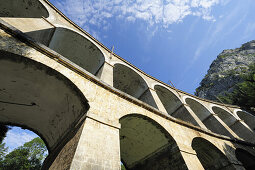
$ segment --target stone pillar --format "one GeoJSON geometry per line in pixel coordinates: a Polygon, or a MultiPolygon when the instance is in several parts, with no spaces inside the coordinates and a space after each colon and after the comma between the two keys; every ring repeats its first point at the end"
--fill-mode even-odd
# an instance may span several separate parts
{"type": "Polygon", "coordinates": [[[78,144],[70,169],[75,170],[95,170],[102,170],[100,169],[107,170],[120,170],[120,151],[119,134],[120,124],[109,124],[103,120],[98,119],[98,117],[92,113],[89,113],[85,121],[78,144]]]}
{"type": "Polygon", "coordinates": [[[184,108],[189,112],[192,117],[201,128],[206,129],[208,128],[203,124],[203,123],[193,111],[190,107],[189,105],[185,104],[183,104],[184,108]]]}
{"type": "Polygon", "coordinates": [[[112,86],[113,86],[113,68],[114,66],[107,62],[105,62],[103,66],[100,69],[96,75],[98,77],[103,81],[112,86]]]}
{"type": "Polygon", "coordinates": [[[228,126],[219,118],[217,114],[214,114],[214,116],[219,123],[234,137],[237,138],[239,138],[232,129],[228,126]]]}
{"type": "Polygon", "coordinates": [[[255,140],[255,134],[246,123],[242,121],[244,120],[237,120],[231,125],[230,126],[230,127],[237,135],[245,140],[250,141],[248,142],[253,142],[254,144],[255,140]]]}
{"type": "Polygon", "coordinates": [[[151,88],[149,88],[149,90],[156,104],[158,109],[162,112],[166,113],[167,115],[167,112],[164,106],[158,96],[155,90],[151,88]]]}
{"type": "Polygon", "coordinates": [[[189,170],[200,170],[204,169],[201,163],[196,154],[195,150],[194,150],[190,147],[189,147],[182,145],[180,146],[179,146],[181,154],[189,170]]]}

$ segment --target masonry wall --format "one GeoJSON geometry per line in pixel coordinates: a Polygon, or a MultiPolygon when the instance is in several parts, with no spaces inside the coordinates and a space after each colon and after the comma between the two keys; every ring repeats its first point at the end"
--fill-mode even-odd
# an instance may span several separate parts
{"type": "MultiPolygon", "coordinates": [[[[136,169],[164,169],[169,166],[173,168],[180,167],[183,169],[203,169],[201,162],[198,158],[196,152],[191,146],[193,139],[197,137],[205,139],[209,141],[223,153],[228,159],[230,165],[237,167],[236,169],[243,169],[242,163],[235,158],[235,148],[243,148],[253,154],[255,153],[253,148],[254,144],[249,144],[244,141],[240,141],[239,136],[233,131],[221,120],[219,121],[227,131],[226,134],[237,139],[233,140],[232,138],[213,133],[207,129],[196,113],[192,111],[188,105],[183,102],[186,95],[195,99],[195,97],[172,88],[147,75],[122,59],[113,54],[102,45],[90,36],[79,29],[56,10],[52,8],[47,1],[40,1],[45,5],[49,11],[49,18],[16,18],[4,17],[2,19],[10,24],[9,26],[1,21],[0,40],[0,49],[15,54],[20,55],[49,67],[53,69],[67,78],[78,88],[88,101],[90,107],[81,120],[83,125],[76,131],[70,127],[70,134],[73,130],[73,135],[63,147],[60,142],[60,149],[51,151],[50,156],[46,159],[45,166],[51,164],[51,169],[120,169],[120,141],[119,131],[121,128],[119,121],[123,116],[134,114],[142,115],[151,119],[158,123],[175,141],[178,148],[174,151],[162,153],[140,164],[136,169]],[[97,69],[89,72],[74,63],[56,52],[46,47],[50,42],[53,35],[57,27],[63,27],[68,29],[92,46],[100,55],[105,57],[104,60],[99,60],[101,65],[97,65],[97,69]],[[116,63],[128,66],[128,69],[133,69],[137,75],[147,83],[147,89],[140,98],[140,100],[132,96],[113,87],[113,70],[116,63]],[[165,87],[175,95],[180,97],[176,99],[184,106],[179,109],[171,117],[167,112],[156,93],[154,87],[157,83],[165,87]],[[43,44],[28,40],[29,38],[19,33],[13,28],[9,28],[10,25],[16,27],[43,44]],[[179,162],[181,158],[174,153],[179,152],[183,159],[183,162],[179,162]],[[170,161],[169,157],[173,157],[170,161]]],[[[227,112],[231,113],[232,118],[240,120],[235,113],[238,108],[232,107],[226,111],[225,106],[201,99],[197,99],[208,109],[208,113],[215,115],[214,111],[212,108],[216,106],[227,112]]],[[[249,137],[255,133],[242,121],[242,127],[247,127],[249,136],[244,136],[244,140],[254,141],[254,137],[249,137]]]]}
{"type": "MultiPolygon", "coordinates": [[[[119,136],[119,119],[124,116],[129,114],[136,113],[149,117],[159,123],[175,140],[185,161],[187,168],[192,169],[201,168],[201,165],[197,157],[195,157],[196,153],[191,147],[192,139],[195,137],[201,137],[206,139],[212,143],[228,156],[232,164],[240,164],[233,155],[228,153],[234,152],[235,146],[225,138],[212,134],[202,130],[195,130],[192,125],[188,125],[185,122],[177,121],[173,118],[167,116],[147,107],[141,107],[136,99],[127,99],[124,94],[119,91],[114,92],[101,85],[96,84],[91,80],[81,76],[55,60],[30,47],[2,31],[1,32],[1,37],[9,40],[1,43],[1,49],[26,57],[44,64],[56,70],[67,77],[79,88],[89,101],[90,109],[84,124],[76,151],[75,148],[70,150],[64,147],[59,156],[53,164],[52,168],[56,167],[58,168],[62,166],[68,169],[68,165],[70,161],[64,161],[66,156],[75,150],[74,158],[71,163],[71,169],[81,169],[84,167],[91,169],[95,168],[100,169],[119,169],[120,165],[119,136]],[[23,53],[25,48],[26,53],[23,53]],[[61,166],[56,164],[62,164],[61,166]]],[[[66,147],[74,146],[78,138],[75,138],[66,145],[66,147]]]]}

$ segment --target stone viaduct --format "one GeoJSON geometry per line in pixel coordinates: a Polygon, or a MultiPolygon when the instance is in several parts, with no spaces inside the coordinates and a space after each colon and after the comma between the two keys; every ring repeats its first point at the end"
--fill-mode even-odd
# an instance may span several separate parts
{"type": "Polygon", "coordinates": [[[86,169],[111,170],[120,169],[120,161],[124,164],[127,169],[137,169],[141,170],[154,169],[188,169],[193,170],[208,169],[212,170],[255,169],[255,117],[236,106],[222,104],[200,98],[174,88],[147,74],[114,53],[66,17],[47,0],[0,0],[0,123],[15,125],[32,130],[43,139],[47,146],[49,154],[44,162],[43,169],[68,169],[77,170],[86,169]]]}

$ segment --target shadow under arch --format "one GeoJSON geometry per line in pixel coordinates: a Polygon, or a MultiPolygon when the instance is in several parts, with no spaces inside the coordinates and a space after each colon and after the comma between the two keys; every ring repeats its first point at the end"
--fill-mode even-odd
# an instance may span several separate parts
{"type": "Polygon", "coordinates": [[[157,108],[157,106],[154,100],[147,84],[143,78],[140,75],[130,68],[122,64],[117,63],[114,65],[113,72],[113,87],[114,87],[138,99],[156,108],[157,108]]]}
{"type": "Polygon", "coordinates": [[[183,159],[179,149],[176,142],[173,138],[162,126],[152,119],[146,116],[138,114],[130,114],[123,117],[118,121],[121,123],[120,136],[120,143],[121,159],[127,170],[128,169],[137,169],[141,170],[154,169],[166,169],[164,170],[173,169],[188,169],[183,159]]]}
{"type": "Polygon", "coordinates": [[[255,168],[255,156],[250,153],[247,151],[243,149],[239,148],[238,147],[235,151],[236,158],[241,162],[246,170],[254,170],[255,168]]]}
{"type": "Polygon", "coordinates": [[[191,98],[186,98],[185,100],[188,105],[189,105],[192,110],[198,117],[207,128],[213,132],[224,135],[231,136],[232,136],[226,129],[214,116],[207,108],[197,101],[191,98]]]}
{"type": "Polygon", "coordinates": [[[220,119],[228,126],[230,127],[230,129],[234,131],[236,135],[237,135],[242,138],[251,142],[255,142],[255,136],[253,132],[247,125],[243,124],[243,122],[239,120],[233,115],[229,112],[219,107],[215,106],[212,107],[213,112],[217,114],[220,119]]]}
{"type": "MultiPolygon", "coordinates": [[[[49,151],[49,155],[46,159],[48,166],[52,163],[66,143],[74,136],[81,125],[84,116],[89,109],[89,105],[87,100],[82,93],[70,80],[60,73],[45,65],[25,57],[4,51],[0,51],[0,108],[0,123],[6,124],[17,125],[33,131],[41,137],[45,143],[49,151]]],[[[74,152],[69,154],[73,157],[74,152]]]]}
{"type": "Polygon", "coordinates": [[[200,137],[195,137],[192,141],[192,145],[191,143],[192,148],[196,151],[197,155],[198,158],[205,170],[226,170],[235,169],[235,168],[230,162],[228,158],[215,146],[212,143],[205,139],[200,137]]]}
{"type": "Polygon", "coordinates": [[[242,119],[255,133],[255,116],[247,112],[243,111],[237,111],[236,113],[240,119],[242,119]]]}
{"type": "Polygon", "coordinates": [[[45,17],[45,18],[49,17],[49,14],[47,10],[42,3],[38,0],[0,0],[0,17],[6,17],[25,18],[40,18],[45,17]]]}
{"type": "Polygon", "coordinates": [[[61,27],[57,27],[55,28],[51,28],[38,30],[34,31],[26,32],[27,35],[31,37],[36,41],[40,42],[41,43],[60,54],[72,62],[94,75],[97,75],[100,69],[103,65],[105,61],[105,57],[101,50],[92,42],[84,36],[68,28],[61,27]]]}
{"type": "Polygon", "coordinates": [[[53,35],[49,43],[49,48],[50,48],[62,55],[79,66],[83,68],[94,75],[96,75],[96,74],[102,66],[105,60],[105,58],[103,54],[99,48],[89,40],[88,39],[72,30],[66,28],[60,27],[56,27],[53,35]]]}
{"type": "Polygon", "coordinates": [[[199,125],[191,115],[182,102],[174,93],[164,87],[159,85],[155,85],[154,88],[159,98],[166,110],[168,114],[174,117],[182,120],[188,122],[192,123],[194,125],[199,126],[199,125]]]}

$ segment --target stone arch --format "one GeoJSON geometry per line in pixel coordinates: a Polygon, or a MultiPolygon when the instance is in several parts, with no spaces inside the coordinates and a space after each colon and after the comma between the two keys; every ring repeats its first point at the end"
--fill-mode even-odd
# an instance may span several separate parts
{"type": "Polygon", "coordinates": [[[251,114],[247,112],[241,110],[236,112],[237,116],[241,119],[254,131],[255,131],[255,116],[254,116],[251,114]]]}
{"type": "Polygon", "coordinates": [[[145,80],[136,72],[131,68],[129,68],[129,67],[119,63],[115,63],[117,64],[114,64],[113,73],[113,87],[114,87],[138,99],[156,108],[157,108],[157,106],[153,98],[149,88],[145,80]]]}
{"type": "Polygon", "coordinates": [[[252,130],[248,127],[243,122],[238,119],[232,114],[224,109],[217,106],[213,106],[212,108],[213,112],[217,114],[221,120],[235,132],[235,134],[242,138],[252,142],[255,141],[255,136],[252,130]]]}
{"type": "Polygon", "coordinates": [[[226,156],[215,146],[212,143],[205,139],[200,137],[195,137],[192,141],[192,147],[196,152],[197,156],[205,170],[221,170],[236,169],[230,163],[230,162],[226,156]]]}
{"type": "Polygon", "coordinates": [[[236,158],[240,161],[246,170],[254,170],[255,168],[255,156],[253,155],[247,151],[243,149],[239,148],[238,147],[235,151],[236,158]]]}
{"type": "Polygon", "coordinates": [[[49,13],[43,4],[38,0],[7,0],[9,1],[4,0],[0,0],[0,5],[1,3],[0,10],[0,17],[6,17],[25,18],[38,18],[45,17],[45,18],[49,17],[49,13]]]}
{"type": "Polygon", "coordinates": [[[224,135],[231,136],[232,136],[226,129],[214,116],[206,107],[199,102],[194,99],[187,97],[186,99],[185,97],[185,102],[189,105],[192,110],[198,117],[203,123],[207,128],[213,132],[224,135]]]}
{"type": "Polygon", "coordinates": [[[236,122],[237,118],[229,112],[222,108],[217,106],[213,106],[212,108],[213,112],[217,114],[228,126],[230,126],[236,122]]]}
{"type": "Polygon", "coordinates": [[[141,170],[150,169],[188,169],[183,159],[179,149],[174,139],[164,128],[151,118],[138,114],[130,114],[126,115],[120,119],[121,126],[120,133],[120,141],[121,159],[123,163],[127,169],[137,169],[141,170]]]}
{"type": "MultiPolygon", "coordinates": [[[[64,146],[75,134],[81,125],[84,116],[89,109],[89,105],[87,100],[75,84],[74,84],[66,77],[57,71],[43,64],[22,56],[1,50],[0,53],[0,94],[0,123],[20,126],[28,129],[39,135],[44,141],[49,151],[49,155],[47,159],[48,164],[51,164],[64,146]]],[[[70,153],[72,157],[74,153],[70,153]]]]}
{"type": "Polygon", "coordinates": [[[166,110],[168,114],[174,117],[185,121],[190,122],[195,125],[199,125],[197,123],[185,107],[183,103],[180,98],[179,98],[172,92],[168,89],[160,85],[155,85],[154,88],[158,96],[166,110]]]}
{"type": "Polygon", "coordinates": [[[86,38],[82,35],[70,29],[65,28],[61,27],[57,27],[55,30],[53,35],[49,43],[49,48],[50,48],[62,55],[79,66],[91,73],[91,74],[96,75],[97,73],[103,65],[105,61],[105,58],[102,52],[93,42],[86,38]]]}

